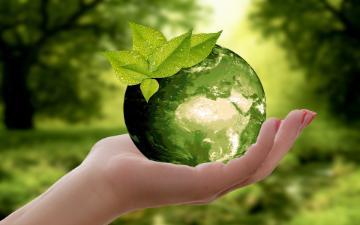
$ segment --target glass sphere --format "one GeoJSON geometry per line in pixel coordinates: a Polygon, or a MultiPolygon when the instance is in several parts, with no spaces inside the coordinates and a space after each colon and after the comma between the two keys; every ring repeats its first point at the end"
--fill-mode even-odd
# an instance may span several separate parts
{"type": "Polygon", "coordinates": [[[236,157],[243,155],[249,146],[255,142],[261,126],[265,119],[265,95],[260,81],[255,72],[247,62],[235,53],[217,45],[206,59],[192,67],[183,69],[171,77],[157,79],[159,83],[159,90],[146,102],[140,90],[139,85],[128,86],[125,94],[124,109],[125,122],[130,136],[134,143],[145,156],[153,160],[193,166],[204,162],[217,161],[226,162],[236,157]]]}

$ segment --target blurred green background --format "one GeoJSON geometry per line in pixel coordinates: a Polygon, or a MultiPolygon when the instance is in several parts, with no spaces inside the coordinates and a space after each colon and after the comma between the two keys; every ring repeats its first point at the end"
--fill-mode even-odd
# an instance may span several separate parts
{"type": "Polygon", "coordinates": [[[356,0],[222,0],[61,0],[0,0],[0,117],[3,121],[0,125],[0,219],[44,191],[55,181],[82,161],[94,143],[103,137],[127,132],[123,122],[122,104],[125,87],[116,79],[110,67],[100,53],[104,50],[130,48],[132,42],[127,22],[132,21],[159,28],[170,38],[192,27],[197,32],[213,32],[223,30],[219,44],[238,53],[252,65],[262,81],[267,97],[267,117],[284,117],[289,110],[296,108],[308,108],[317,112],[318,116],[311,126],[304,132],[294,147],[271,177],[260,183],[233,192],[208,205],[167,207],[156,209],[148,209],[124,215],[112,224],[143,224],[166,225],[178,224],[201,225],[226,224],[355,225],[360,224],[360,80],[360,2],[356,0]]]}

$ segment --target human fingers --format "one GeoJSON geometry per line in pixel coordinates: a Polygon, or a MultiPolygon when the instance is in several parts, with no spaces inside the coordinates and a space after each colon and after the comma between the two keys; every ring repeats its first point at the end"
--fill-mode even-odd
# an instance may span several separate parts
{"type": "Polygon", "coordinates": [[[316,115],[316,113],[309,110],[297,110],[290,112],[286,119],[282,122],[275,140],[273,148],[269,154],[268,158],[266,159],[264,163],[261,167],[248,182],[250,183],[259,181],[270,175],[288,151],[290,150],[297,138],[305,127],[308,126],[316,115]]]}
{"type": "Polygon", "coordinates": [[[268,176],[274,170],[281,160],[291,147],[296,139],[304,128],[310,124],[316,115],[317,114],[313,112],[308,110],[295,110],[290,112],[285,120],[281,122],[281,126],[276,137],[275,142],[273,148],[269,154],[268,154],[267,158],[263,164],[256,172],[253,176],[246,180],[240,182],[225,190],[218,195],[221,196],[233,190],[250,184],[261,180],[268,176]]]}

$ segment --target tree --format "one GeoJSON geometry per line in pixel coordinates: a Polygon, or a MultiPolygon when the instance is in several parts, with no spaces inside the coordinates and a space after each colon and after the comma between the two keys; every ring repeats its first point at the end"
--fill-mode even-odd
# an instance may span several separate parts
{"type": "Polygon", "coordinates": [[[2,77],[0,90],[4,109],[4,123],[8,129],[28,129],[33,128],[33,119],[35,114],[53,116],[74,120],[98,113],[101,88],[100,80],[98,76],[106,64],[97,53],[103,50],[124,48],[128,43],[128,21],[133,21],[159,27],[169,24],[176,26],[189,26],[196,15],[198,7],[194,0],[173,1],[159,0],[86,0],[12,0],[0,2],[0,64],[2,69],[0,76],[2,77]],[[181,15],[177,20],[171,17],[175,12],[181,15]]]}
{"type": "Polygon", "coordinates": [[[306,70],[308,75],[317,83],[317,89],[325,98],[329,104],[331,110],[337,117],[349,122],[354,121],[360,121],[360,24],[360,1],[356,0],[290,0],[286,1],[276,0],[261,0],[257,2],[257,9],[252,13],[251,18],[254,25],[262,30],[265,35],[276,35],[283,46],[289,54],[291,62],[295,65],[306,70]]]}

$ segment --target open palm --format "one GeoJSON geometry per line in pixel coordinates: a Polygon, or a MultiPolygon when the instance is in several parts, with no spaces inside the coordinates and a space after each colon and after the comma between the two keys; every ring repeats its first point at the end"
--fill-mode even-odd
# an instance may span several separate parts
{"type": "Polygon", "coordinates": [[[204,163],[194,167],[153,161],[146,158],[136,147],[127,134],[106,138],[96,143],[84,163],[91,166],[102,170],[110,191],[114,193],[114,200],[119,199],[128,201],[129,210],[148,207],[155,207],[172,204],[201,204],[209,202],[232,190],[261,180],[271,174],[279,162],[292,146],[302,129],[309,124],[316,114],[307,110],[293,110],[284,120],[270,119],[263,123],[256,143],[250,147],[244,156],[231,160],[226,164],[219,162],[204,163]]]}

